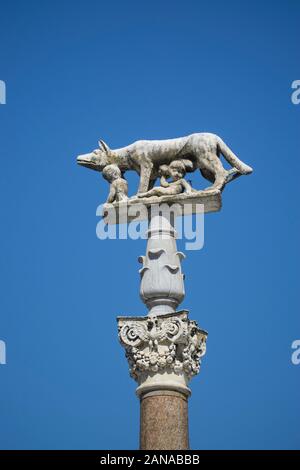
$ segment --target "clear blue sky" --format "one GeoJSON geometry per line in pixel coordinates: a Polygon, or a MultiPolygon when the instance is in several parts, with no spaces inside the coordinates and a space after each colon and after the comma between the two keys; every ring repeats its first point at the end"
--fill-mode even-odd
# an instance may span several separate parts
{"type": "Polygon", "coordinates": [[[101,241],[96,238],[96,206],[106,198],[107,185],[98,174],[76,166],[75,156],[93,149],[100,137],[115,148],[141,138],[166,138],[204,131],[218,133],[244,161],[254,167],[255,173],[230,184],[223,193],[223,211],[205,217],[205,249],[189,253],[184,264],[187,296],[182,304],[209,334],[207,354],[200,375],[193,379],[190,406],[191,445],[193,449],[268,448],[300,448],[300,367],[291,364],[291,343],[300,337],[299,300],[299,132],[300,107],[291,103],[291,81],[300,79],[299,58],[300,0],[270,1],[94,1],[13,1],[1,1],[0,58],[0,78],[7,84],[7,105],[0,105],[1,211],[1,255],[0,338],[7,343],[7,365],[0,367],[0,447],[12,449],[137,449],[139,404],[135,396],[135,383],[129,378],[126,360],[117,340],[116,315],[141,315],[146,311],[138,296],[139,282],[137,257],[145,252],[145,241],[101,241]]]}

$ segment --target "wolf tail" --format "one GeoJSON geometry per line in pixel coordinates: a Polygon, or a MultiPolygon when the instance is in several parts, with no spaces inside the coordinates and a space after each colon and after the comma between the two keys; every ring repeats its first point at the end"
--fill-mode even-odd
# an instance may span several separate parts
{"type": "Polygon", "coordinates": [[[222,140],[222,139],[218,137],[217,144],[217,145],[219,151],[224,157],[231,166],[237,169],[239,173],[244,175],[249,174],[253,172],[253,169],[249,166],[242,162],[231,150],[222,140]]]}

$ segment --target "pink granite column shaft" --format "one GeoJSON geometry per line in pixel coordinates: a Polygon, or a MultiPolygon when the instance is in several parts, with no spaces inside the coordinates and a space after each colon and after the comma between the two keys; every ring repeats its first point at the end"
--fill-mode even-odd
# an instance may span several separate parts
{"type": "Polygon", "coordinates": [[[140,401],[140,449],[145,450],[184,450],[189,449],[188,416],[188,399],[186,395],[173,391],[162,390],[162,391],[149,392],[141,396],[140,401]]]}

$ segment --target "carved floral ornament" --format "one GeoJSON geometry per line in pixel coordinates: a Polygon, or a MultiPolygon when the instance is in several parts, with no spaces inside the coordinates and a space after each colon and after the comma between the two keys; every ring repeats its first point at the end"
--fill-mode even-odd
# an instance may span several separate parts
{"type": "Polygon", "coordinates": [[[188,320],[187,315],[180,316],[168,318],[158,317],[154,317],[137,320],[126,320],[123,322],[119,320],[119,337],[120,341],[125,348],[126,354],[130,368],[130,376],[138,382],[140,374],[170,370],[178,374],[184,373],[188,379],[200,372],[200,360],[206,351],[206,343],[207,333],[199,328],[196,322],[188,320]]]}

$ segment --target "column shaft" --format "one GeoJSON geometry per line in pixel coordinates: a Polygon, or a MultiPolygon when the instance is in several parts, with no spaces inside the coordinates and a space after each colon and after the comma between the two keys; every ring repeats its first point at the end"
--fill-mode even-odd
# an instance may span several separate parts
{"type": "Polygon", "coordinates": [[[158,391],[148,393],[142,396],[140,402],[140,449],[145,450],[184,450],[189,449],[188,416],[188,398],[184,395],[180,393],[171,391],[158,391]]]}

